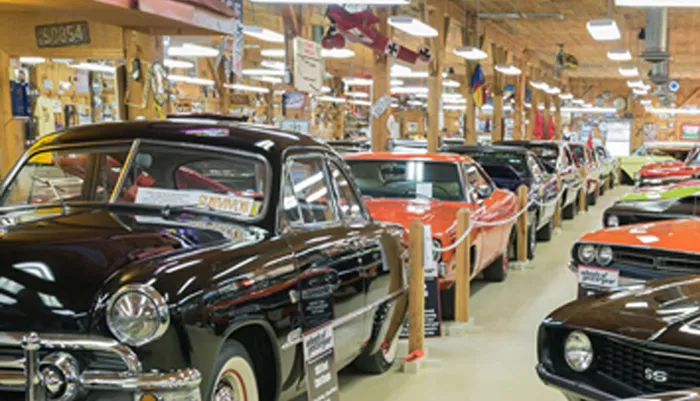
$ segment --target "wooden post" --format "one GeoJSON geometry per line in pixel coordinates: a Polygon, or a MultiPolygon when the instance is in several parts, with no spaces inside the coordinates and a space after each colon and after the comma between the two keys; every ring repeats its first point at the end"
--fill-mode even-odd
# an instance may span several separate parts
{"type": "Polygon", "coordinates": [[[503,54],[504,51],[492,42],[492,54],[493,76],[492,96],[493,100],[492,129],[491,135],[493,143],[494,142],[503,140],[504,127],[503,126],[503,86],[504,76],[495,69],[496,65],[502,63],[504,59],[503,54]]]}
{"type": "MultiPolygon", "coordinates": [[[[390,95],[390,77],[391,59],[385,54],[377,52],[373,52],[374,57],[373,70],[373,79],[372,96],[371,100],[374,105],[381,97],[390,95]]],[[[378,119],[370,115],[371,123],[371,136],[372,150],[376,152],[387,150],[387,144],[389,137],[389,133],[387,127],[388,118],[391,112],[390,106],[378,119]]],[[[380,22],[376,26],[379,32],[390,38],[393,32],[388,22],[390,8],[377,8],[375,12],[380,22]]],[[[341,94],[337,91],[336,96],[341,94]]]]}
{"type": "MultiPolygon", "coordinates": [[[[344,139],[345,113],[345,104],[335,104],[334,107],[335,113],[334,117],[333,130],[334,128],[333,138],[338,139],[344,139]]],[[[332,87],[334,91],[334,96],[339,96],[343,93],[344,85],[343,81],[341,77],[334,77],[332,81],[332,87]]],[[[388,118],[388,113],[392,112],[390,107],[386,118],[388,118]]],[[[386,126],[386,122],[384,125],[386,126]]],[[[381,116],[383,118],[385,117],[381,116]]]]}
{"type": "Polygon", "coordinates": [[[617,184],[620,185],[622,184],[622,178],[623,180],[622,171],[622,159],[623,158],[619,157],[617,159],[617,184]]]}
{"type": "Polygon", "coordinates": [[[444,3],[440,2],[438,7],[430,10],[428,14],[429,24],[439,31],[437,38],[427,39],[426,44],[432,49],[433,54],[429,64],[428,93],[427,116],[428,123],[427,136],[427,148],[428,152],[436,152],[438,148],[440,135],[439,116],[442,112],[443,74],[444,53],[445,54],[447,34],[449,29],[449,18],[445,16],[445,11],[442,7],[444,3]]]}
{"type": "MultiPolygon", "coordinates": [[[[148,78],[148,71],[153,61],[159,60],[163,61],[163,48],[162,41],[158,37],[134,30],[124,29],[123,34],[125,50],[125,57],[127,68],[126,84],[130,91],[123,91],[124,97],[129,96],[123,100],[127,104],[125,120],[134,120],[138,118],[152,119],[165,118],[163,114],[159,115],[156,110],[153,93],[150,89],[150,82],[148,78]],[[141,63],[141,79],[138,81],[133,81],[128,75],[132,73],[132,63],[135,59],[139,59],[141,63]],[[144,91],[149,92],[144,97],[144,91]]],[[[163,113],[167,112],[167,105],[163,105],[163,113]]]]}
{"type": "Polygon", "coordinates": [[[580,189],[578,203],[579,201],[579,212],[582,212],[586,210],[587,204],[587,191],[585,182],[585,178],[583,182],[584,183],[583,187],[580,189]]]}
{"type": "MultiPolygon", "coordinates": [[[[472,83],[475,67],[473,62],[465,60],[465,75],[464,84],[462,87],[462,93],[466,100],[465,122],[464,135],[465,145],[476,145],[477,141],[476,124],[476,114],[473,87],[472,89],[472,83]]],[[[466,11],[465,22],[462,32],[463,42],[464,45],[470,45],[478,47],[479,43],[473,43],[472,39],[475,35],[470,32],[471,24],[475,20],[475,16],[466,11]]]]}
{"type": "MultiPolygon", "coordinates": [[[[529,123],[527,127],[527,139],[534,139],[534,130],[538,108],[539,102],[539,93],[541,92],[533,87],[531,91],[530,107],[528,115],[529,123]]],[[[530,74],[529,74],[534,80],[538,80],[539,76],[535,70],[532,70],[530,74]]]]}
{"type": "MultiPolygon", "coordinates": [[[[309,6],[304,6],[286,5],[280,7],[280,12],[282,16],[284,27],[285,55],[285,65],[289,72],[293,80],[284,85],[288,92],[297,92],[293,84],[294,58],[294,38],[299,37],[309,39],[311,35],[310,31],[311,29],[309,21],[303,18],[309,15],[309,6]]],[[[283,118],[305,120],[309,121],[310,129],[313,124],[313,112],[309,96],[305,92],[303,108],[297,109],[290,109],[283,107],[283,118]]]]}
{"type": "MultiPolygon", "coordinates": [[[[561,209],[561,198],[559,198],[556,204],[553,219],[553,224],[555,228],[561,228],[562,226],[561,209]]],[[[558,184],[557,187],[560,192],[562,189],[562,181],[561,176],[557,176],[557,180],[558,184]]]]}
{"type": "MultiPolygon", "coordinates": [[[[470,257],[470,234],[469,236],[457,246],[455,255],[456,261],[455,301],[455,322],[469,322],[469,309],[470,287],[471,274],[470,257]]],[[[469,227],[470,223],[470,213],[468,209],[460,209],[457,214],[457,225],[456,238],[460,238],[469,227]]]]}
{"type": "Polygon", "coordinates": [[[523,71],[521,75],[517,77],[515,98],[514,113],[513,139],[520,140],[525,138],[523,123],[523,116],[525,100],[527,76],[528,78],[527,63],[525,59],[521,59],[519,62],[519,68],[523,71]]]}
{"type": "Polygon", "coordinates": [[[544,111],[543,115],[544,119],[543,138],[549,139],[549,134],[551,123],[551,116],[552,96],[548,94],[544,94],[544,111]]]}
{"type": "Polygon", "coordinates": [[[424,316],[425,288],[423,258],[423,246],[424,226],[418,219],[414,219],[411,223],[409,229],[409,342],[409,356],[415,352],[422,352],[424,349],[424,316]]]}
{"type": "Polygon", "coordinates": [[[555,110],[555,130],[554,139],[559,140],[562,138],[563,127],[562,126],[562,121],[561,108],[562,102],[560,98],[554,98],[555,110]]]}
{"type": "Polygon", "coordinates": [[[11,78],[9,57],[4,51],[0,49],[0,138],[2,141],[0,144],[0,176],[5,177],[11,169],[14,164],[21,156],[24,150],[24,122],[18,119],[13,119],[11,100],[11,92],[9,87],[11,78]]]}
{"type": "MultiPolygon", "coordinates": [[[[522,212],[517,221],[517,260],[520,262],[526,262],[528,258],[528,212],[522,212]]],[[[521,185],[517,190],[518,202],[518,207],[519,213],[528,206],[528,189],[525,185],[521,185]]]]}

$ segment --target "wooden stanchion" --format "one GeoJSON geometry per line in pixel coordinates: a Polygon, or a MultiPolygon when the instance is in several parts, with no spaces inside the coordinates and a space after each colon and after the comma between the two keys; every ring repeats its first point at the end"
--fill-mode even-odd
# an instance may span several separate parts
{"type": "Polygon", "coordinates": [[[584,185],[579,192],[579,196],[578,200],[579,204],[579,212],[583,212],[586,210],[587,202],[587,193],[585,183],[584,185]]]}
{"type": "MultiPolygon", "coordinates": [[[[469,235],[468,237],[457,246],[455,255],[456,261],[455,301],[455,322],[469,322],[469,308],[470,286],[471,273],[470,258],[470,244],[469,235]]],[[[457,214],[457,225],[456,238],[460,238],[469,227],[470,223],[470,213],[468,209],[460,209],[457,214]]]]}
{"type": "MultiPolygon", "coordinates": [[[[557,202],[555,206],[555,209],[553,219],[553,224],[554,228],[561,228],[562,224],[561,213],[561,198],[557,198],[557,202]]],[[[557,179],[557,183],[558,183],[557,187],[560,192],[562,189],[562,181],[560,176],[558,176],[557,179]]]]}
{"type": "Polygon", "coordinates": [[[424,226],[418,219],[414,219],[409,228],[409,331],[408,348],[409,358],[414,357],[421,357],[424,352],[424,304],[425,300],[423,254],[423,246],[424,226]]]}
{"type": "Polygon", "coordinates": [[[623,158],[619,157],[617,159],[617,184],[620,185],[622,184],[622,159],[623,158]]]}
{"type": "MultiPolygon", "coordinates": [[[[528,258],[528,212],[522,212],[517,221],[517,262],[526,262],[528,258]]],[[[528,204],[528,189],[525,185],[521,185],[517,190],[518,202],[518,208],[519,212],[526,208],[528,204]]]]}
{"type": "Polygon", "coordinates": [[[614,178],[610,177],[607,177],[605,181],[605,192],[609,191],[611,188],[611,180],[614,178]]]}

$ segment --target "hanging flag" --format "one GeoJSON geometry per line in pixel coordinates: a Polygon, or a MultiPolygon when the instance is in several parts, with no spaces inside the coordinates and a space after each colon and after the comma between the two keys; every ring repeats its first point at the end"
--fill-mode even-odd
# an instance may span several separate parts
{"type": "Polygon", "coordinates": [[[533,134],[536,139],[545,139],[544,136],[544,118],[542,114],[539,110],[538,111],[537,109],[535,118],[533,134]]]}
{"type": "Polygon", "coordinates": [[[587,145],[588,147],[592,149],[594,148],[593,137],[593,133],[590,133],[588,138],[587,145]]]}
{"type": "Polygon", "coordinates": [[[477,64],[476,68],[473,74],[471,85],[472,87],[473,95],[476,107],[482,107],[486,98],[486,92],[485,88],[486,80],[481,65],[477,64]]]}
{"type": "Polygon", "coordinates": [[[553,116],[550,116],[550,120],[549,121],[547,137],[546,139],[552,139],[554,138],[554,134],[556,129],[556,125],[555,120],[553,116]]]}

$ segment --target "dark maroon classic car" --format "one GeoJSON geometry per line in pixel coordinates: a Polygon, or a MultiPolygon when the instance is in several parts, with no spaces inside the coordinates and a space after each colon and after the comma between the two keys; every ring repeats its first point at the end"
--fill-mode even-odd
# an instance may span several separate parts
{"type": "Polygon", "coordinates": [[[0,190],[0,400],[290,400],[306,389],[302,337],[320,327],[333,327],[335,368],[339,369],[353,362],[364,371],[377,374],[389,368],[395,359],[398,328],[405,314],[402,228],[372,221],[345,164],[331,148],[305,135],[234,122],[202,119],[186,121],[139,122],[84,126],[42,138],[22,158],[8,176],[0,190]]]}

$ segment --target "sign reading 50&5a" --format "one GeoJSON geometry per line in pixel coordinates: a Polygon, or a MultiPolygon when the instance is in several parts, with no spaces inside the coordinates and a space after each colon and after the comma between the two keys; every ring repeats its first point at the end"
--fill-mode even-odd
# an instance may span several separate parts
{"type": "Polygon", "coordinates": [[[90,43],[89,29],[87,20],[78,22],[71,22],[36,26],[35,30],[38,48],[71,46],[90,43]]]}

